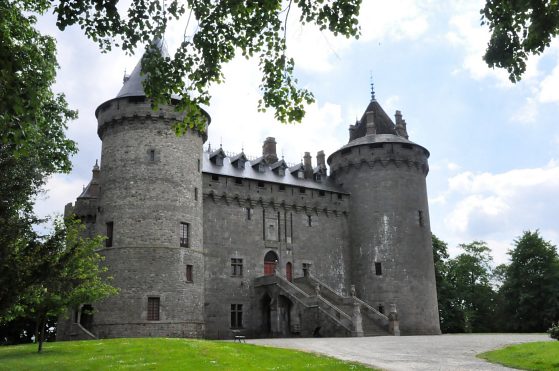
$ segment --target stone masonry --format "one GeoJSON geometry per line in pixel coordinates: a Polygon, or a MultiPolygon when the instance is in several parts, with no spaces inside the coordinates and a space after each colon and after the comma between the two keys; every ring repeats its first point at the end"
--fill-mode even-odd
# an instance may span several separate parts
{"type": "Polygon", "coordinates": [[[69,309],[69,318],[60,318],[57,337],[67,339],[155,336],[230,339],[237,337],[352,336],[356,335],[440,334],[425,178],[428,172],[428,150],[408,140],[405,121],[397,110],[394,124],[373,96],[361,119],[350,127],[350,142],[326,158],[323,150],[317,153],[314,167],[311,154],[306,152],[303,163],[291,166],[277,156],[275,138],[264,140],[262,157],[250,160],[243,152],[232,155],[219,148],[203,147],[207,134],[193,130],[177,138],[171,125],[182,117],[170,105],[153,112],[141,85],[143,79],[139,63],[116,97],[100,105],[96,112],[102,148],[100,164],[94,167],[91,182],[73,204],[66,205],[65,215],[75,214],[87,224],[87,235],[108,235],[105,248],[100,249],[119,294],[104,301],[69,309]]]}

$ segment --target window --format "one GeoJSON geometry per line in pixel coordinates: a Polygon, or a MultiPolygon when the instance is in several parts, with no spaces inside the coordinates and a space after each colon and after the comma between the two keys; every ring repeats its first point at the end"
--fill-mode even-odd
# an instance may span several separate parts
{"type": "Polygon", "coordinates": [[[149,296],[148,301],[147,320],[152,321],[159,321],[160,317],[159,313],[160,311],[160,298],[158,297],[150,297],[149,296]]]}
{"type": "Polygon", "coordinates": [[[198,189],[199,188],[195,187],[194,192],[194,200],[197,201],[198,199],[198,189]]]}
{"type": "Polygon", "coordinates": [[[212,175],[211,179],[213,180],[211,181],[219,182],[219,176],[217,175],[212,175]]]}
{"type": "Polygon", "coordinates": [[[279,191],[285,191],[285,185],[281,184],[279,186],[279,191]]]}
{"type": "Polygon", "coordinates": [[[242,328],[243,326],[242,317],[243,319],[242,304],[231,304],[231,328],[235,329],[242,328]]]}
{"type": "Polygon", "coordinates": [[[347,155],[351,153],[351,148],[345,148],[341,150],[341,154],[343,155],[347,155]]]}
{"type": "Polygon", "coordinates": [[[381,303],[378,307],[378,311],[382,314],[384,314],[384,307],[381,303]]]}
{"type": "Polygon", "coordinates": [[[191,265],[186,265],[186,282],[193,282],[193,266],[191,265]]]}
{"type": "Polygon", "coordinates": [[[424,225],[424,221],[423,212],[422,210],[418,210],[418,220],[419,226],[423,227],[424,225]]]}
{"type": "Polygon", "coordinates": [[[106,225],[106,234],[107,238],[105,242],[107,248],[108,247],[112,247],[113,243],[113,222],[107,222],[106,225]]]}
{"type": "Polygon", "coordinates": [[[299,190],[300,193],[302,194],[306,193],[306,189],[302,187],[300,187],[299,190]]]}
{"type": "Polygon", "coordinates": [[[342,194],[338,194],[337,196],[339,200],[342,200],[343,199],[343,195],[342,194]]]}
{"type": "Polygon", "coordinates": [[[154,149],[150,149],[149,152],[149,160],[152,162],[156,161],[155,160],[155,151],[154,149]]]}
{"type": "Polygon", "coordinates": [[[235,184],[240,185],[244,184],[243,183],[243,182],[242,178],[235,178],[234,180],[235,184]]]}
{"type": "Polygon", "coordinates": [[[240,277],[244,276],[243,275],[243,260],[240,258],[231,258],[231,276],[240,277]]]}
{"type": "Polygon", "coordinates": [[[300,169],[297,173],[297,177],[300,179],[304,179],[304,172],[301,170],[300,169]]]}
{"type": "Polygon", "coordinates": [[[308,227],[312,227],[312,217],[311,215],[307,215],[307,225],[308,227]]]}
{"type": "Polygon", "coordinates": [[[382,266],[380,262],[376,262],[374,263],[375,267],[375,274],[378,276],[382,275],[382,266]]]}
{"type": "Polygon", "coordinates": [[[247,220],[252,220],[252,218],[254,210],[252,208],[248,207],[244,209],[246,210],[246,216],[247,220]]]}
{"type": "Polygon", "coordinates": [[[260,188],[264,188],[265,184],[264,186],[264,182],[260,181],[257,183],[257,186],[260,188]]]}
{"type": "Polygon", "coordinates": [[[197,171],[200,172],[201,168],[201,164],[200,159],[197,159],[197,171]]]}
{"type": "Polygon", "coordinates": [[[320,197],[324,197],[325,195],[325,191],[323,190],[319,190],[319,195],[320,197]]]}
{"type": "Polygon", "coordinates": [[[189,247],[189,225],[190,224],[181,222],[180,225],[180,247],[189,247]]]}
{"type": "Polygon", "coordinates": [[[408,144],[402,144],[402,148],[409,149],[411,149],[409,150],[413,149],[412,145],[408,144]]]}

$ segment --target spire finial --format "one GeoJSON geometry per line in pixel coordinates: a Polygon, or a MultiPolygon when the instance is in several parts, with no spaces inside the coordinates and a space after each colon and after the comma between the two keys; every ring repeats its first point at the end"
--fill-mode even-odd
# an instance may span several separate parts
{"type": "Polygon", "coordinates": [[[372,72],[370,72],[370,78],[371,94],[371,101],[375,101],[376,99],[375,97],[374,86],[372,72]]]}

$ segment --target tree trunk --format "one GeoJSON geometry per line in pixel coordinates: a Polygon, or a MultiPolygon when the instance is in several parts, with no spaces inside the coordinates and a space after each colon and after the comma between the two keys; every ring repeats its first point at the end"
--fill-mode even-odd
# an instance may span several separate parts
{"type": "Polygon", "coordinates": [[[42,351],[43,344],[44,338],[44,330],[46,323],[46,316],[40,316],[38,322],[39,329],[38,334],[38,353],[41,353],[42,351]]]}

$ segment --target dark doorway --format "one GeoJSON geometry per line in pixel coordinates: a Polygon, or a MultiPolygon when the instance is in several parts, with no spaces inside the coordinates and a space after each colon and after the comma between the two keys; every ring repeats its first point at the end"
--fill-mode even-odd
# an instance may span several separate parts
{"type": "Polygon", "coordinates": [[[261,305],[261,317],[262,315],[261,332],[264,337],[269,337],[271,333],[271,300],[270,296],[266,293],[262,298],[260,303],[261,305]]]}
{"type": "Polygon", "coordinates": [[[286,277],[289,282],[292,282],[292,263],[290,262],[289,261],[286,265],[286,277]]]}
{"type": "Polygon", "coordinates": [[[81,307],[80,323],[83,327],[89,331],[91,331],[93,320],[93,308],[90,304],[86,304],[81,307]]]}
{"type": "Polygon", "coordinates": [[[264,275],[268,276],[269,275],[274,275],[275,273],[275,269],[278,262],[278,258],[277,254],[273,251],[268,251],[270,252],[267,252],[264,258],[264,275]]]}

